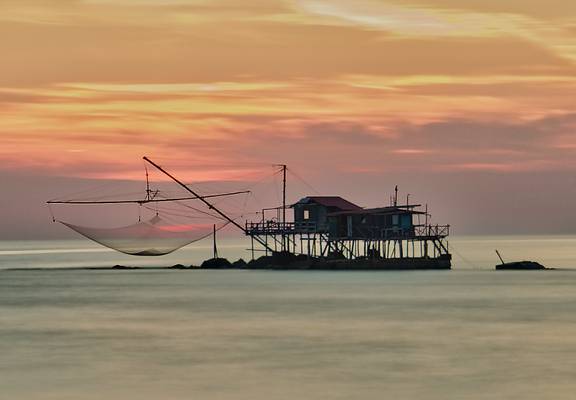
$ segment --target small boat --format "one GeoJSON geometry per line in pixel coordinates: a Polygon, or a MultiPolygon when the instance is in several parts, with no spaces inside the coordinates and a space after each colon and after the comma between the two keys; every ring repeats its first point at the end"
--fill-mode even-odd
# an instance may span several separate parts
{"type": "Polygon", "coordinates": [[[532,261],[525,261],[505,262],[501,256],[498,250],[494,250],[502,263],[495,266],[495,270],[544,270],[549,269],[539,263],[532,261]]]}

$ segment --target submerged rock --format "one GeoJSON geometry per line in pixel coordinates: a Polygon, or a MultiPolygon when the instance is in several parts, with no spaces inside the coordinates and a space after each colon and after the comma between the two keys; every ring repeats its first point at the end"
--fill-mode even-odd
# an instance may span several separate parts
{"type": "Polygon", "coordinates": [[[115,265],[110,269],[124,269],[122,270],[128,269],[126,270],[135,269],[140,269],[137,267],[131,266],[115,265]]]}
{"type": "Polygon", "coordinates": [[[188,267],[182,264],[176,264],[170,267],[168,268],[173,269],[187,269],[188,267]]]}

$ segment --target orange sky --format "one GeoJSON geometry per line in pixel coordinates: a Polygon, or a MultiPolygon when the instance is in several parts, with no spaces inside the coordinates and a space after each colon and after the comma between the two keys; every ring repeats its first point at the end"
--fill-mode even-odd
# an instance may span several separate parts
{"type": "Polygon", "coordinates": [[[385,173],[435,173],[438,178],[455,173],[531,174],[547,172],[569,174],[576,165],[576,100],[576,3],[564,0],[533,1],[519,0],[130,0],[3,0],[0,4],[0,136],[0,172],[38,175],[103,178],[141,178],[141,155],[150,155],[171,165],[190,180],[230,178],[268,163],[285,162],[319,179],[343,172],[360,177],[385,173]]]}

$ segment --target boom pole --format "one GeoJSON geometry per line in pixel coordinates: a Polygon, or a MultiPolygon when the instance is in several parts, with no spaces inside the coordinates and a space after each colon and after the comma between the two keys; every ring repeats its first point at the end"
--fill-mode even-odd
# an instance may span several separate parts
{"type": "MultiPolygon", "coordinates": [[[[204,198],[207,196],[202,196],[198,194],[186,185],[164,169],[160,166],[148,158],[145,156],[142,158],[170,178],[187,191],[204,203],[209,209],[214,210],[218,214],[224,218],[230,223],[239,228],[242,232],[246,233],[246,229],[239,224],[227,215],[213,205],[204,198]]],[[[256,238],[257,241],[266,248],[271,251],[273,251],[264,241],[259,238],[256,238]]]]}
{"type": "Polygon", "coordinates": [[[204,198],[212,198],[228,196],[239,194],[251,193],[248,191],[238,191],[236,192],[232,192],[209,195],[201,196],[186,197],[168,198],[152,198],[148,195],[146,196],[147,198],[139,200],[140,199],[128,200],[101,200],[103,201],[65,200],[60,201],[58,200],[52,200],[45,202],[48,204],[81,204],[85,205],[98,204],[127,204],[134,203],[141,204],[162,202],[183,201],[188,200],[192,200],[204,198]]]}

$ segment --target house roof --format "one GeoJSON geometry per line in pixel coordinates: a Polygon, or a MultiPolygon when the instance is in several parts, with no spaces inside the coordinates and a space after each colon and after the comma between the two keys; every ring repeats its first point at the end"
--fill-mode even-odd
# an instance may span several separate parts
{"type": "Polygon", "coordinates": [[[365,209],[353,210],[346,210],[335,212],[330,213],[329,216],[348,215],[383,215],[406,214],[413,214],[411,215],[420,214],[424,216],[425,212],[419,211],[414,210],[410,208],[395,206],[390,206],[384,207],[365,209]]]}
{"type": "Polygon", "coordinates": [[[362,210],[362,207],[352,203],[338,196],[311,196],[307,197],[304,197],[295,204],[306,204],[315,203],[327,207],[340,209],[342,211],[351,211],[362,210]]]}

